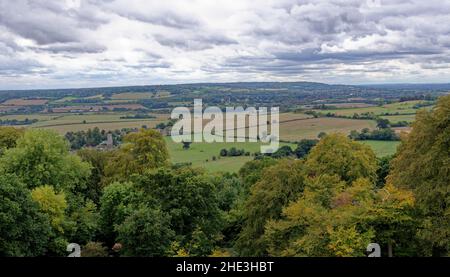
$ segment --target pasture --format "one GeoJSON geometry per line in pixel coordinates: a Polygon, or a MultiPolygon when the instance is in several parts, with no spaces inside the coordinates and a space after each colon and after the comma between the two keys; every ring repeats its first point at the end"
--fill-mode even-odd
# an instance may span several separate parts
{"type": "Polygon", "coordinates": [[[400,143],[400,141],[382,141],[367,140],[363,141],[358,141],[371,147],[377,156],[378,157],[382,157],[395,154],[397,148],[400,143]]]}
{"type": "Polygon", "coordinates": [[[166,114],[152,114],[156,118],[140,119],[124,119],[120,117],[133,115],[133,113],[125,112],[121,113],[117,112],[104,112],[100,113],[84,113],[76,114],[72,113],[64,114],[37,114],[13,115],[1,116],[0,119],[4,120],[9,119],[25,120],[26,118],[30,119],[37,119],[40,121],[28,126],[19,126],[22,127],[37,128],[52,129],[63,135],[67,132],[72,131],[78,131],[90,129],[97,127],[106,130],[112,130],[126,128],[139,128],[145,125],[149,128],[153,128],[159,123],[166,121],[170,116],[166,114]]]}
{"type": "MultiPolygon", "coordinates": [[[[388,104],[381,106],[377,106],[358,108],[333,109],[319,110],[313,110],[321,113],[332,113],[337,115],[348,116],[352,116],[356,113],[359,114],[368,113],[372,113],[376,115],[382,115],[387,113],[391,114],[408,115],[413,115],[419,110],[413,107],[417,104],[425,103],[426,102],[417,100],[415,101],[408,101],[388,104]]],[[[428,107],[423,107],[423,109],[431,109],[433,106],[426,106],[428,107]]]]}
{"type": "Polygon", "coordinates": [[[317,135],[321,132],[330,133],[337,132],[347,134],[354,129],[359,131],[365,128],[374,129],[376,125],[375,121],[369,120],[358,120],[339,118],[327,118],[313,118],[302,120],[283,122],[280,123],[280,136],[282,140],[289,141],[298,141],[302,139],[310,139],[317,138],[317,135]]]}
{"type": "MultiPolygon", "coordinates": [[[[191,144],[189,149],[183,149],[183,145],[180,143],[176,143],[169,137],[165,137],[168,149],[170,154],[171,163],[186,163],[191,162],[194,167],[202,167],[211,172],[223,171],[226,172],[236,172],[248,161],[253,160],[253,156],[221,157],[220,157],[219,153],[221,149],[229,149],[233,147],[237,149],[244,149],[252,154],[260,151],[260,143],[240,142],[235,142],[231,143],[221,142],[208,143],[204,142],[191,144]],[[213,156],[215,156],[217,160],[213,161],[213,156]]],[[[290,145],[294,150],[296,146],[292,144],[280,143],[280,146],[285,145],[290,145]]]]}

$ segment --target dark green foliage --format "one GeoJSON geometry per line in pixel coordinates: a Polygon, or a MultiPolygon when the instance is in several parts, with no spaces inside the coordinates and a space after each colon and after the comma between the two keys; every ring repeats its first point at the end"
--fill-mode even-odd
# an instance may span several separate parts
{"type": "Polygon", "coordinates": [[[217,240],[221,229],[221,215],[218,206],[217,196],[214,184],[209,179],[206,175],[193,169],[184,167],[177,170],[162,168],[145,172],[143,175],[137,176],[134,181],[137,188],[142,190],[145,195],[150,195],[159,202],[162,211],[166,213],[170,216],[171,229],[175,232],[177,239],[190,255],[208,255],[212,250],[213,242],[217,240]],[[193,249],[194,232],[203,232],[209,246],[204,249],[193,249]]]}
{"type": "Polygon", "coordinates": [[[98,204],[100,197],[102,193],[102,189],[106,186],[104,178],[105,178],[105,170],[110,158],[111,158],[112,154],[110,151],[100,151],[92,149],[82,149],[77,152],[77,156],[81,157],[82,161],[91,164],[91,174],[87,181],[86,187],[83,193],[87,198],[91,199],[94,203],[98,204]]]}
{"type": "Polygon", "coordinates": [[[390,163],[393,158],[393,156],[384,156],[386,157],[378,158],[377,180],[376,186],[380,188],[384,186],[386,182],[386,178],[388,175],[390,171],[390,163]]]}
{"type": "Polygon", "coordinates": [[[376,120],[377,124],[377,128],[381,129],[388,128],[390,125],[390,123],[388,119],[379,118],[376,120]]]}
{"type": "Polygon", "coordinates": [[[281,146],[276,152],[271,155],[274,158],[282,158],[286,157],[293,156],[294,153],[289,145],[283,145],[285,146],[281,146]]]}
{"type": "Polygon", "coordinates": [[[219,153],[219,155],[223,157],[227,156],[230,157],[241,156],[246,155],[246,151],[243,149],[238,149],[234,147],[229,148],[231,149],[221,149],[219,153]]]}
{"type": "Polygon", "coordinates": [[[40,212],[38,204],[32,200],[30,191],[23,185],[15,175],[9,174],[0,175],[0,256],[37,256],[45,254],[49,241],[51,234],[52,236],[49,218],[40,212]]]}
{"type": "Polygon", "coordinates": [[[182,143],[183,145],[183,149],[189,149],[191,144],[193,143],[191,142],[187,142],[183,141],[182,143]]]}
{"type": "Polygon", "coordinates": [[[350,133],[349,137],[352,139],[357,140],[373,140],[392,141],[396,141],[400,140],[400,136],[396,134],[394,130],[388,127],[386,128],[371,131],[367,128],[363,129],[360,133],[354,130],[350,133]]]}
{"type": "Polygon", "coordinates": [[[307,155],[310,151],[318,142],[318,140],[312,139],[303,139],[298,143],[297,147],[294,152],[298,159],[299,158],[303,158],[307,156],[307,155]]]}
{"type": "Polygon", "coordinates": [[[148,207],[143,205],[132,211],[122,224],[117,227],[118,235],[118,240],[123,244],[123,248],[120,254],[127,256],[144,256],[151,257],[167,255],[170,249],[171,241],[173,239],[174,233],[170,226],[170,216],[158,209],[148,207]]]}

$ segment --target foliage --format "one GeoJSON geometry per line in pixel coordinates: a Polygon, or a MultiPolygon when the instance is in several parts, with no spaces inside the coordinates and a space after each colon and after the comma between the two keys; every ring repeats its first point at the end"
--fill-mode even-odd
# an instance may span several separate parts
{"type": "Polygon", "coordinates": [[[366,128],[364,129],[360,132],[353,130],[351,131],[349,136],[351,139],[358,140],[373,140],[392,141],[396,141],[400,140],[399,134],[398,136],[393,129],[386,127],[386,128],[370,131],[370,130],[366,128]]]}
{"type": "Polygon", "coordinates": [[[395,242],[399,245],[406,242],[410,242],[411,234],[402,232],[414,226],[411,214],[411,210],[413,203],[410,193],[396,190],[392,187],[388,188],[390,194],[386,195],[384,191],[377,191],[367,179],[357,179],[349,186],[344,183],[340,183],[331,176],[323,175],[318,178],[308,179],[304,193],[296,201],[285,208],[283,212],[283,219],[269,222],[266,227],[265,237],[268,243],[271,254],[279,256],[364,256],[366,247],[370,241],[376,241],[384,246],[395,242]]]}
{"type": "Polygon", "coordinates": [[[275,165],[268,168],[263,172],[260,180],[251,187],[250,191],[250,195],[245,204],[243,228],[237,240],[236,247],[240,254],[244,256],[258,256],[265,255],[267,250],[262,236],[264,232],[264,227],[267,221],[273,219],[278,219],[281,214],[283,206],[287,204],[303,191],[304,170],[302,161],[288,160],[282,160],[275,165]]]}
{"type": "Polygon", "coordinates": [[[19,178],[11,174],[2,174],[0,177],[0,196],[2,200],[0,202],[0,256],[37,256],[45,254],[51,233],[50,222],[48,216],[40,212],[38,204],[32,200],[30,191],[26,189],[25,185],[20,182],[19,178]]]}
{"type": "Polygon", "coordinates": [[[376,157],[372,150],[368,146],[357,143],[350,140],[341,134],[330,134],[323,138],[311,151],[305,164],[308,170],[308,176],[316,176],[322,174],[337,175],[343,180],[350,183],[359,178],[367,178],[371,181],[376,181],[376,176],[377,164],[376,157]]]}
{"type": "Polygon", "coordinates": [[[151,208],[146,206],[142,206],[133,211],[117,229],[118,233],[118,239],[123,245],[122,253],[126,256],[148,256],[152,257],[157,256],[162,256],[166,255],[170,247],[170,244],[174,234],[170,227],[170,217],[159,209],[151,208]]]}
{"type": "Polygon", "coordinates": [[[60,190],[62,189],[74,191],[81,189],[85,186],[85,181],[90,174],[90,168],[89,164],[82,162],[80,158],[69,153],[67,142],[57,134],[51,131],[45,130],[27,130],[23,136],[17,140],[17,147],[6,150],[0,160],[0,171],[4,173],[14,173],[30,188],[46,185],[51,185],[60,190]]]}
{"type": "Polygon", "coordinates": [[[304,158],[308,155],[310,151],[318,142],[318,140],[314,139],[303,139],[298,143],[297,147],[294,152],[298,159],[299,158],[304,158]]]}
{"type": "Polygon", "coordinates": [[[450,96],[444,96],[439,99],[433,111],[418,111],[412,130],[399,147],[398,152],[391,164],[391,172],[387,180],[398,187],[413,189],[417,202],[417,206],[421,214],[422,225],[418,232],[418,236],[430,246],[434,255],[444,255],[450,252],[450,199],[449,195],[450,181],[450,96]]]}
{"type": "Polygon", "coordinates": [[[182,247],[186,249],[190,255],[207,255],[213,250],[215,242],[219,239],[220,231],[222,227],[222,220],[218,204],[216,190],[212,181],[205,175],[201,172],[188,167],[183,167],[176,170],[172,169],[162,168],[147,171],[142,176],[136,176],[134,182],[137,188],[141,189],[145,195],[149,195],[160,203],[161,210],[170,216],[171,227],[182,247]],[[198,247],[198,239],[201,239],[203,247],[198,247]]]}
{"type": "Polygon", "coordinates": [[[133,174],[142,174],[145,170],[159,167],[167,165],[169,157],[168,150],[162,135],[158,131],[149,129],[142,129],[138,132],[134,133],[130,133],[124,137],[124,143],[119,150],[114,151],[110,161],[106,166],[105,171],[106,179],[106,183],[113,181],[121,181],[126,180],[133,174]]]}
{"type": "Polygon", "coordinates": [[[23,135],[24,131],[23,129],[20,129],[12,127],[0,127],[0,157],[4,150],[11,148],[15,148],[17,140],[23,135]]]}
{"type": "Polygon", "coordinates": [[[131,183],[114,183],[104,188],[100,201],[100,220],[99,222],[102,238],[105,242],[112,245],[115,241],[116,235],[117,237],[116,227],[123,223],[123,222],[130,213],[132,209],[130,207],[132,203],[139,201],[139,196],[131,183]]]}
{"type": "Polygon", "coordinates": [[[102,193],[103,188],[106,186],[105,181],[105,174],[106,167],[112,155],[111,151],[100,151],[93,149],[89,149],[85,148],[77,151],[77,155],[81,158],[82,161],[90,164],[91,168],[91,174],[87,180],[86,187],[83,193],[87,198],[91,199],[94,203],[98,204],[102,193]]]}
{"type": "Polygon", "coordinates": [[[384,186],[386,181],[386,177],[387,177],[390,171],[390,162],[392,161],[393,157],[394,156],[384,156],[386,157],[378,158],[377,180],[376,185],[380,188],[384,186]]]}
{"type": "Polygon", "coordinates": [[[81,257],[107,257],[108,255],[108,249],[100,242],[89,242],[81,248],[81,257]]]}
{"type": "Polygon", "coordinates": [[[33,200],[40,204],[40,210],[49,216],[52,227],[59,232],[63,232],[63,226],[65,218],[65,209],[67,208],[67,204],[64,192],[56,193],[53,187],[47,185],[43,186],[34,188],[31,192],[31,196],[33,200]]]}

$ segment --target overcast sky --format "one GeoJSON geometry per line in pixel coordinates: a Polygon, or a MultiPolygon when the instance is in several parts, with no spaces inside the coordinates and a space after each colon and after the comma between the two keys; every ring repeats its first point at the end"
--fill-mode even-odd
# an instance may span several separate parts
{"type": "Polygon", "coordinates": [[[450,0],[333,0],[329,1],[299,0],[234,0],[178,0],[88,0],[84,1],[70,0],[0,0],[0,89],[83,87],[203,82],[248,81],[313,81],[350,84],[408,82],[450,82],[450,0]]]}

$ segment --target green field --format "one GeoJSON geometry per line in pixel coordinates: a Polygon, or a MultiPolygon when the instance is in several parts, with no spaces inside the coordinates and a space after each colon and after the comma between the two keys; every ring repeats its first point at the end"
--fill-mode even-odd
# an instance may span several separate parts
{"type": "Polygon", "coordinates": [[[379,141],[368,140],[364,141],[358,141],[362,143],[370,146],[378,157],[381,157],[391,155],[396,153],[397,148],[400,143],[399,141],[379,141]]]}
{"type": "MultiPolygon", "coordinates": [[[[165,121],[169,118],[169,114],[153,114],[157,118],[145,119],[122,119],[121,117],[134,114],[129,112],[104,112],[102,113],[64,114],[33,114],[1,116],[0,119],[15,119],[19,120],[30,119],[38,119],[38,122],[27,127],[52,129],[63,135],[67,132],[91,129],[96,127],[106,130],[112,130],[124,128],[139,128],[145,125],[151,129],[159,123],[165,121]]],[[[170,137],[166,137],[172,163],[181,163],[192,162],[193,166],[202,167],[211,172],[224,171],[237,172],[245,162],[252,160],[254,156],[226,157],[219,157],[219,151],[223,148],[228,149],[235,147],[252,153],[259,152],[261,144],[244,142],[238,143],[193,143],[189,150],[182,149],[182,144],[175,144],[170,137]],[[214,162],[212,156],[217,157],[214,162]]],[[[298,141],[305,138],[317,138],[318,133],[323,132],[330,133],[335,132],[348,133],[352,130],[360,130],[364,128],[375,129],[375,121],[367,120],[356,120],[340,118],[311,118],[311,116],[300,113],[282,113],[280,117],[280,134],[282,140],[291,141],[298,141]]],[[[378,156],[394,154],[398,142],[369,141],[362,141],[372,147],[378,156]]],[[[396,116],[400,121],[405,120],[405,116],[396,116]]],[[[296,145],[290,144],[294,150],[296,145]]]]}
{"type": "Polygon", "coordinates": [[[375,121],[369,120],[357,120],[341,118],[331,118],[323,117],[321,118],[313,118],[309,119],[285,122],[286,123],[281,122],[280,127],[280,136],[282,140],[289,141],[297,141],[308,138],[310,139],[317,138],[317,135],[321,132],[329,133],[338,132],[346,134],[353,130],[361,130],[364,128],[372,129],[376,127],[375,121]]]}
{"type": "Polygon", "coordinates": [[[111,99],[118,100],[132,100],[149,99],[153,97],[154,95],[154,93],[146,92],[141,93],[137,93],[127,92],[128,93],[123,93],[115,94],[111,96],[111,99]]]}
{"type": "Polygon", "coordinates": [[[20,127],[39,128],[52,129],[63,135],[70,131],[78,131],[90,129],[97,127],[106,130],[113,130],[125,128],[139,128],[145,125],[149,128],[155,127],[158,123],[166,121],[170,116],[166,114],[153,114],[156,118],[136,119],[122,119],[122,117],[129,115],[133,115],[133,113],[123,113],[113,112],[107,113],[102,113],[65,114],[37,114],[1,116],[0,119],[4,120],[7,119],[12,119],[23,120],[27,118],[30,119],[38,119],[39,121],[31,125],[25,126],[18,126],[20,127]]]}
{"type": "Polygon", "coordinates": [[[399,115],[385,116],[381,116],[381,118],[388,119],[390,122],[395,123],[402,121],[404,121],[409,122],[409,123],[414,121],[415,119],[415,114],[409,114],[407,115],[399,115]]]}
{"type": "MultiPolygon", "coordinates": [[[[356,112],[357,114],[368,113],[372,113],[376,115],[381,115],[386,113],[393,114],[403,114],[414,115],[419,109],[412,108],[413,106],[420,103],[424,103],[424,101],[415,100],[417,101],[409,101],[396,103],[388,104],[382,106],[378,106],[362,108],[335,109],[319,110],[315,110],[316,112],[325,113],[332,113],[338,115],[349,116],[353,116],[356,112]]],[[[428,109],[428,110],[432,108],[432,106],[428,106],[421,109],[428,109]]]]}
{"type": "MultiPolygon", "coordinates": [[[[231,143],[221,142],[209,143],[204,142],[200,143],[192,143],[189,149],[183,149],[182,144],[173,142],[170,137],[166,137],[166,140],[172,163],[181,163],[192,162],[192,165],[198,167],[202,167],[211,172],[221,171],[232,172],[236,172],[241,168],[244,163],[253,159],[253,156],[225,157],[219,157],[220,150],[224,148],[227,149],[234,147],[238,149],[244,149],[252,154],[260,151],[260,143],[241,142],[231,143]],[[216,157],[216,161],[211,160],[214,155],[216,157]]],[[[295,145],[289,144],[290,146],[295,149],[295,145]]],[[[280,143],[280,145],[288,145],[285,143],[280,143]]]]}
{"type": "MultiPolygon", "coordinates": [[[[260,143],[254,143],[243,142],[239,143],[192,143],[189,149],[183,149],[182,144],[173,142],[170,137],[165,137],[172,163],[187,163],[191,162],[194,167],[201,167],[210,172],[217,172],[221,171],[228,172],[237,172],[245,163],[254,159],[254,156],[224,157],[220,157],[219,153],[222,148],[229,149],[232,147],[239,149],[244,149],[252,153],[260,151],[260,143]],[[212,158],[214,156],[217,158],[214,162],[212,158]]],[[[381,157],[394,154],[400,142],[396,141],[359,141],[359,142],[370,146],[378,157],[381,157]]],[[[279,145],[290,145],[294,151],[297,145],[291,144],[282,143],[279,145]]]]}

